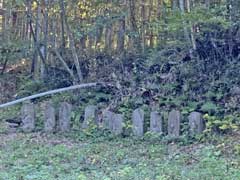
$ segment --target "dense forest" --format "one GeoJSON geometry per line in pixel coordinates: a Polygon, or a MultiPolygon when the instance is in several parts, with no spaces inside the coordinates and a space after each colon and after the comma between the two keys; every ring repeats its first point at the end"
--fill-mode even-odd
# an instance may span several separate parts
{"type": "MultiPolygon", "coordinates": [[[[127,106],[140,106],[145,104],[167,110],[172,107],[176,107],[185,112],[196,110],[223,117],[230,114],[237,113],[240,93],[239,80],[240,32],[239,11],[240,1],[193,1],[187,0],[171,1],[157,0],[141,1],[134,0],[126,1],[31,1],[2,1],[1,6],[1,67],[1,74],[21,74],[10,80],[15,82],[14,87],[16,92],[9,92],[2,86],[1,91],[1,103],[6,102],[8,95],[10,99],[22,97],[35,93],[86,82],[108,82],[112,86],[99,89],[95,92],[96,98],[86,97],[82,99],[90,99],[111,105],[110,109],[120,110],[127,106]]],[[[80,99],[76,98],[71,100],[78,105],[80,99]]]]}
{"type": "MultiPolygon", "coordinates": [[[[93,164],[86,159],[80,162],[83,166],[81,170],[77,169],[69,170],[69,176],[64,174],[64,164],[59,159],[53,158],[56,169],[60,163],[59,176],[54,176],[48,171],[40,170],[44,174],[30,177],[26,169],[9,172],[9,167],[2,167],[1,162],[7,166],[7,154],[0,156],[0,179],[15,179],[20,180],[37,179],[93,179],[99,176],[106,180],[117,179],[221,179],[227,175],[228,179],[240,179],[240,175],[237,170],[240,166],[240,135],[240,29],[240,0],[0,0],[0,124],[6,121],[20,126],[21,122],[19,113],[22,104],[18,103],[8,107],[6,103],[41,93],[49,92],[49,94],[29,99],[33,105],[40,105],[36,113],[37,134],[42,126],[47,115],[40,112],[41,107],[46,105],[51,113],[51,105],[56,106],[62,102],[71,104],[71,108],[64,104],[62,110],[71,109],[70,116],[71,126],[74,130],[67,135],[48,136],[21,134],[21,130],[14,131],[15,140],[26,141],[36,138],[40,145],[47,143],[52,145],[54,139],[63,145],[52,150],[41,149],[37,152],[47,150],[53,157],[55,151],[63,151],[63,155],[73,160],[68,166],[74,166],[74,160],[69,156],[70,150],[64,150],[64,145],[73,147],[76,156],[83,153],[90,157],[99,153],[93,164]],[[84,108],[90,105],[97,106],[98,120],[103,121],[103,109],[124,115],[121,139],[112,136],[93,125],[82,134],[77,132],[81,127],[85,117],[84,108]],[[143,160],[139,151],[133,157],[131,153],[135,148],[144,151],[144,146],[149,146],[145,153],[157,157],[156,152],[164,154],[166,146],[169,151],[169,143],[171,150],[176,144],[182,148],[169,158],[169,164],[158,164],[149,157],[143,160]],[[141,140],[132,137],[131,122],[132,114],[136,108],[141,108],[146,114],[143,130],[145,134],[141,140]],[[166,137],[169,124],[169,112],[174,109],[181,113],[180,136],[176,138],[166,137]],[[188,123],[188,115],[193,112],[201,113],[205,126],[201,135],[193,136],[188,123]],[[162,119],[161,135],[152,134],[147,132],[151,123],[152,116],[146,115],[153,111],[159,111],[162,119]],[[120,160],[129,155],[133,159],[149,165],[145,169],[137,163],[137,168],[130,163],[122,164],[112,157],[115,151],[120,160]],[[186,161],[196,168],[189,173],[184,173],[182,167],[186,161]],[[76,141],[89,143],[84,150],[78,151],[76,141]],[[68,87],[72,90],[56,94],[50,93],[68,87]],[[107,156],[111,156],[103,170],[101,164],[107,156]],[[151,172],[157,170],[158,165],[164,168],[158,173],[151,172]],[[122,152],[115,147],[111,150],[111,146],[122,146],[122,152]],[[200,149],[203,155],[196,154],[195,148],[200,149]],[[84,87],[84,89],[71,89],[76,86],[84,87]],[[90,141],[99,145],[92,147],[90,141]],[[217,169],[209,168],[215,163],[217,169]],[[206,173],[204,167],[212,169],[206,173]],[[183,161],[176,159],[179,154],[183,161]],[[188,145],[185,149],[181,145],[188,145]],[[104,155],[104,146],[107,150],[104,155]],[[140,176],[138,170],[142,169],[140,176]],[[49,173],[45,177],[44,172],[49,173]],[[138,143],[134,144],[135,139],[138,143]]],[[[10,135],[0,128],[0,139],[6,144],[10,135]]],[[[25,143],[20,151],[35,151],[25,143]]],[[[39,164],[43,163],[44,158],[40,157],[39,164]]],[[[5,150],[14,144],[7,144],[5,150]]],[[[34,164],[29,158],[27,163],[34,164]]],[[[52,116],[61,118],[61,114],[52,116]]],[[[33,171],[38,169],[34,166],[33,171]]]]}

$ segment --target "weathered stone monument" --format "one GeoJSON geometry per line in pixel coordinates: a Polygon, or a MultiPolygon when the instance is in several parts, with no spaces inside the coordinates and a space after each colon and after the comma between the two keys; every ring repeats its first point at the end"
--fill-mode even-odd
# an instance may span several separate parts
{"type": "Polygon", "coordinates": [[[112,128],[111,130],[113,134],[118,135],[122,133],[123,131],[123,115],[121,114],[115,114],[113,115],[112,124],[112,128]]]}
{"type": "Polygon", "coordinates": [[[113,125],[112,125],[114,113],[108,110],[104,110],[103,113],[103,127],[110,130],[112,129],[113,125]]]}
{"type": "Polygon", "coordinates": [[[179,137],[180,135],[180,126],[181,118],[181,114],[180,112],[176,110],[172,110],[169,114],[168,121],[168,135],[171,137],[179,137]]]}
{"type": "Polygon", "coordinates": [[[150,132],[157,133],[161,134],[162,132],[162,118],[159,112],[155,111],[153,111],[152,113],[151,111],[150,118],[150,132]]]}
{"type": "Polygon", "coordinates": [[[60,104],[59,111],[59,127],[60,131],[65,132],[69,131],[70,129],[71,113],[72,106],[66,102],[64,102],[60,104]]]}
{"type": "Polygon", "coordinates": [[[21,112],[22,128],[23,132],[27,132],[26,133],[34,131],[35,127],[35,108],[33,103],[27,102],[28,103],[24,103],[22,107],[21,112]]]}
{"type": "Polygon", "coordinates": [[[88,128],[91,123],[95,123],[97,126],[97,107],[92,105],[88,106],[85,108],[84,118],[84,121],[82,125],[83,130],[84,129],[88,128]]]}
{"type": "Polygon", "coordinates": [[[202,117],[202,114],[198,112],[192,112],[188,117],[190,130],[190,134],[192,135],[199,134],[203,132],[205,127],[204,121],[202,117]]]}
{"type": "Polygon", "coordinates": [[[139,109],[134,110],[132,115],[132,119],[133,125],[132,123],[133,128],[132,126],[133,134],[136,136],[143,136],[144,134],[144,111],[142,109],[138,108],[139,109]]]}
{"type": "Polygon", "coordinates": [[[123,115],[119,114],[116,114],[108,110],[104,110],[106,111],[103,111],[103,124],[104,128],[109,129],[113,134],[118,135],[122,133],[123,131],[123,115]]]}
{"type": "Polygon", "coordinates": [[[54,109],[52,102],[48,102],[45,104],[44,115],[44,131],[47,132],[54,132],[56,125],[55,107],[54,109]]]}

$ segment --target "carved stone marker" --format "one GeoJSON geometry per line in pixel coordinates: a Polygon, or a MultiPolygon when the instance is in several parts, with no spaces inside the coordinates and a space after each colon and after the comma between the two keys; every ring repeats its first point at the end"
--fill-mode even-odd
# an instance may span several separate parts
{"type": "Polygon", "coordinates": [[[151,111],[150,118],[150,131],[154,133],[160,133],[161,135],[162,131],[162,120],[161,116],[157,111],[153,111],[152,113],[151,111]]]}
{"type": "Polygon", "coordinates": [[[180,126],[181,116],[180,112],[176,110],[172,110],[169,114],[168,121],[168,135],[172,137],[179,137],[180,133],[180,126]]]}
{"type": "Polygon", "coordinates": [[[116,114],[108,110],[104,110],[106,111],[103,111],[103,126],[108,129],[113,133],[116,135],[118,135],[122,133],[123,131],[123,115],[119,114],[116,114]]]}
{"type": "Polygon", "coordinates": [[[97,111],[96,112],[97,108],[98,107],[91,105],[89,106],[88,106],[85,108],[84,121],[82,125],[82,129],[83,128],[85,129],[89,127],[90,123],[94,123],[97,124],[97,113],[96,115],[97,111]]]}
{"type": "Polygon", "coordinates": [[[114,114],[113,117],[112,125],[112,129],[111,130],[113,134],[118,135],[122,133],[123,131],[123,115],[119,114],[114,114]]]}
{"type": "Polygon", "coordinates": [[[104,110],[103,113],[103,124],[104,128],[111,130],[113,126],[112,124],[113,120],[114,113],[108,110],[104,110]]]}
{"type": "Polygon", "coordinates": [[[60,104],[59,111],[59,127],[60,131],[65,132],[69,131],[70,129],[71,112],[72,106],[69,104],[65,102],[64,102],[60,104]]]}
{"type": "Polygon", "coordinates": [[[204,121],[202,117],[202,114],[198,112],[192,112],[188,117],[189,122],[190,130],[191,135],[198,134],[202,133],[204,130],[205,126],[204,121]]]}
{"type": "Polygon", "coordinates": [[[53,106],[52,102],[47,102],[45,106],[44,115],[44,131],[47,132],[53,132],[55,129],[56,123],[55,108],[53,106]]]}
{"type": "Polygon", "coordinates": [[[132,127],[133,125],[132,131],[133,129],[133,134],[136,136],[143,136],[144,134],[144,128],[143,130],[144,124],[144,111],[142,109],[138,108],[139,109],[134,110],[132,116],[132,120],[133,124],[132,127]]]}
{"type": "Polygon", "coordinates": [[[22,127],[23,132],[32,132],[35,128],[35,111],[34,104],[32,103],[24,103],[21,110],[22,127]]]}

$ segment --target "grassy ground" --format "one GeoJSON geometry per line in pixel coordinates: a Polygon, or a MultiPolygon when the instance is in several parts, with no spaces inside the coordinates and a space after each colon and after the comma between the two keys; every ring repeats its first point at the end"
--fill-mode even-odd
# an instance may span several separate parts
{"type": "Polygon", "coordinates": [[[158,180],[191,179],[195,180],[202,179],[214,179],[219,180],[223,179],[236,180],[240,179],[240,149],[239,134],[232,136],[222,138],[218,138],[214,144],[208,143],[199,143],[184,146],[180,144],[168,143],[152,138],[147,138],[143,140],[137,140],[133,138],[114,138],[110,136],[87,136],[82,133],[63,135],[58,134],[52,135],[48,135],[40,133],[25,134],[19,133],[7,133],[2,130],[0,134],[0,180],[96,180],[158,180]]]}

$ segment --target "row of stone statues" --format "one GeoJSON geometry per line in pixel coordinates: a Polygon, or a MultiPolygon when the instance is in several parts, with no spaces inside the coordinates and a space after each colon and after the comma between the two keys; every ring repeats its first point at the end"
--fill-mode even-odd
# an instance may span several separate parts
{"type": "MultiPolygon", "coordinates": [[[[56,132],[54,131],[66,132],[71,130],[71,122],[72,106],[68,103],[64,102],[59,104],[58,113],[51,102],[46,102],[43,112],[44,118],[44,131],[47,132],[56,132]],[[58,119],[56,118],[56,114],[58,115],[58,119]]],[[[84,114],[84,120],[82,124],[82,128],[87,129],[91,124],[95,124],[98,127],[103,127],[110,130],[113,134],[118,135],[123,133],[124,120],[124,116],[121,114],[117,114],[113,112],[108,110],[104,110],[100,119],[97,113],[97,106],[86,106],[84,114]]],[[[22,125],[22,130],[25,132],[31,132],[35,130],[35,120],[36,122],[34,104],[30,103],[25,103],[22,107],[21,111],[22,125]]],[[[132,123],[132,131],[133,135],[140,137],[144,135],[144,127],[145,115],[144,111],[140,108],[133,110],[131,119],[132,123]]],[[[181,115],[180,111],[176,110],[172,110],[168,115],[167,134],[172,137],[179,137],[180,135],[181,115]]],[[[205,125],[204,121],[200,112],[192,112],[188,117],[190,132],[193,135],[202,133],[204,129],[205,125]]],[[[150,115],[150,124],[149,131],[154,133],[161,134],[165,134],[163,131],[163,122],[161,114],[157,111],[152,111],[150,115]]]]}

